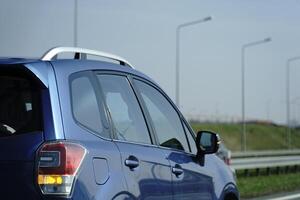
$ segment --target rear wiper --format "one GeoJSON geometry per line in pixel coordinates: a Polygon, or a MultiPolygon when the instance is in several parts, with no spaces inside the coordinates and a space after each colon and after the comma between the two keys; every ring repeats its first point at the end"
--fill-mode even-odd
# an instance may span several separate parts
{"type": "Polygon", "coordinates": [[[4,135],[13,135],[16,131],[14,129],[9,126],[5,124],[0,123],[0,133],[4,135]]]}

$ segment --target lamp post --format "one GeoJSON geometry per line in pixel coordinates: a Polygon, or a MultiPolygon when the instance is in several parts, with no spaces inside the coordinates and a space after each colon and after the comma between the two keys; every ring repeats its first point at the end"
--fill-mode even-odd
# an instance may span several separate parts
{"type": "Polygon", "coordinates": [[[198,24],[201,23],[212,20],[212,17],[210,16],[204,18],[199,20],[193,21],[178,25],[176,29],[176,81],[175,79],[176,83],[176,103],[179,108],[180,104],[180,98],[179,93],[180,88],[179,90],[180,83],[179,85],[180,77],[179,78],[180,74],[179,68],[180,63],[180,30],[185,27],[198,24]]]}
{"type": "Polygon", "coordinates": [[[255,41],[250,43],[244,44],[241,49],[241,65],[242,81],[241,85],[242,93],[242,126],[241,143],[241,149],[242,151],[246,151],[246,132],[245,113],[245,52],[246,48],[269,42],[271,41],[271,38],[269,37],[262,40],[255,41]]]}
{"type": "Polygon", "coordinates": [[[296,56],[298,57],[293,57],[287,60],[286,65],[286,103],[287,121],[287,143],[289,150],[291,147],[291,138],[290,121],[290,63],[293,61],[299,60],[300,58],[300,56],[296,56]]]}
{"type": "MultiPolygon", "coordinates": [[[[300,120],[299,116],[300,112],[299,113],[300,109],[299,110],[300,106],[300,97],[297,97],[291,100],[290,101],[290,105],[294,105],[295,106],[294,113],[294,125],[296,126],[300,126],[300,122],[299,118],[300,120]]],[[[289,113],[291,114],[292,117],[293,115],[293,113],[289,113]]],[[[292,118],[291,116],[290,118],[292,118]]]]}
{"type": "Polygon", "coordinates": [[[78,17],[78,0],[74,0],[74,22],[73,26],[74,30],[73,29],[74,37],[74,47],[77,47],[78,43],[78,38],[77,33],[78,27],[77,29],[78,17]]]}

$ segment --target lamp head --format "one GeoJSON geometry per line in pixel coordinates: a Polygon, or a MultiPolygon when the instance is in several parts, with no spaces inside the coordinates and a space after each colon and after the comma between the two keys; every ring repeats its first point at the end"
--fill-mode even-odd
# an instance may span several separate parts
{"type": "Polygon", "coordinates": [[[202,20],[204,21],[208,21],[212,20],[212,16],[207,16],[209,17],[206,17],[202,20]]]}

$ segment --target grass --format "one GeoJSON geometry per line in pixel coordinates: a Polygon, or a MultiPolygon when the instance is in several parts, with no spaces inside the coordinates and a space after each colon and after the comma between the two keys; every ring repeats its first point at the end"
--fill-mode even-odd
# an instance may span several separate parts
{"type": "MultiPolygon", "coordinates": [[[[300,190],[300,173],[289,173],[289,174],[249,176],[244,176],[240,174],[237,174],[237,182],[241,197],[242,198],[251,198],[281,192],[300,190]]],[[[276,126],[269,124],[253,124],[246,124],[247,144],[247,150],[273,150],[288,149],[287,140],[286,127],[282,126],[276,126]]],[[[220,123],[216,124],[212,123],[193,123],[191,124],[196,133],[198,130],[210,130],[219,133],[223,141],[228,148],[233,151],[241,151],[241,124],[232,124],[220,123]]],[[[300,130],[291,130],[291,144],[292,148],[300,148],[300,130]]]]}
{"type": "Polygon", "coordinates": [[[244,177],[238,177],[238,181],[237,182],[241,198],[250,198],[281,192],[286,192],[291,191],[300,190],[300,173],[293,173],[289,174],[285,174],[266,176],[244,177]]]}
{"type": "MultiPolygon", "coordinates": [[[[274,150],[287,149],[287,143],[286,126],[278,126],[262,124],[247,124],[246,127],[247,142],[246,147],[247,145],[247,150],[274,150]]],[[[192,123],[191,125],[196,132],[200,130],[210,130],[219,133],[226,146],[233,151],[241,151],[241,124],[229,124],[221,123],[217,124],[211,123],[192,123]]],[[[300,130],[292,130],[291,135],[291,144],[292,148],[300,148],[300,130]]]]}

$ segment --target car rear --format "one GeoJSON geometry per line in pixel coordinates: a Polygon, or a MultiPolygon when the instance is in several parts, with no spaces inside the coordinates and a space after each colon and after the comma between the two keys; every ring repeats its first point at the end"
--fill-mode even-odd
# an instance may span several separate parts
{"type": "Polygon", "coordinates": [[[12,199],[43,199],[70,198],[78,170],[86,153],[86,149],[79,144],[64,140],[62,129],[55,131],[53,115],[57,113],[51,105],[56,102],[53,102],[53,93],[56,89],[54,85],[55,80],[40,80],[41,77],[51,77],[54,73],[52,67],[43,62],[37,61],[33,64],[15,62],[9,63],[3,61],[0,65],[0,167],[0,178],[1,176],[0,190],[1,198],[12,199]],[[50,84],[52,88],[52,96],[50,89],[50,84]]]}
{"type": "Polygon", "coordinates": [[[26,68],[21,64],[2,64],[0,67],[0,149],[0,178],[1,176],[0,190],[1,198],[4,197],[7,199],[36,199],[40,198],[40,194],[37,189],[35,182],[36,173],[36,151],[43,142],[44,141],[43,128],[43,110],[42,99],[43,93],[47,90],[39,80],[26,68]]]}

